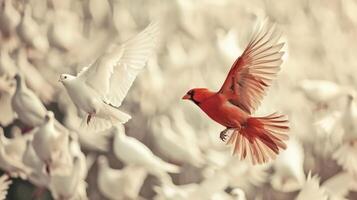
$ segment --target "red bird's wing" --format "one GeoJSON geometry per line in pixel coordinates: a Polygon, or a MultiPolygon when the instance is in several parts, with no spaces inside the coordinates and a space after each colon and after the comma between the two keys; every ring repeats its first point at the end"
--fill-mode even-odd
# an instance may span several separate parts
{"type": "Polygon", "coordinates": [[[219,92],[226,95],[231,103],[239,107],[250,114],[260,105],[260,102],[265,94],[266,87],[269,87],[272,81],[276,76],[282,62],[282,57],[284,53],[281,50],[285,43],[279,43],[280,33],[275,29],[275,25],[266,22],[263,26],[254,33],[252,38],[241,56],[236,60],[231,68],[227,77],[222,87],[219,92]]]}

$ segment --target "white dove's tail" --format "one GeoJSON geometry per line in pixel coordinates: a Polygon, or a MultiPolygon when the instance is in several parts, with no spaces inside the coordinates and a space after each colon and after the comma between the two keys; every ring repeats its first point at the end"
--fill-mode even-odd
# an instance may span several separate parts
{"type": "Polygon", "coordinates": [[[109,117],[109,118],[112,122],[114,124],[119,122],[123,124],[124,123],[131,119],[131,116],[121,111],[117,108],[111,105],[105,103],[104,106],[105,112],[108,116],[105,117],[109,117]]]}

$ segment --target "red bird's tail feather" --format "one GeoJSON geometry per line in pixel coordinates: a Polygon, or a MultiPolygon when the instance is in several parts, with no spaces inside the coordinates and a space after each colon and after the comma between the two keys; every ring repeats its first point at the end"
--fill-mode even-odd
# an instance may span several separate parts
{"type": "Polygon", "coordinates": [[[275,113],[264,117],[252,117],[247,120],[246,124],[239,129],[235,129],[233,133],[227,142],[227,144],[234,144],[233,154],[238,154],[242,160],[249,157],[253,164],[259,164],[268,162],[270,160],[274,160],[277,155],[281,149],[286,149],[286,144],[283,142],[289,139],[287,133],[289,129],[288,125],[288,121],[286,116],[275,113]]]}

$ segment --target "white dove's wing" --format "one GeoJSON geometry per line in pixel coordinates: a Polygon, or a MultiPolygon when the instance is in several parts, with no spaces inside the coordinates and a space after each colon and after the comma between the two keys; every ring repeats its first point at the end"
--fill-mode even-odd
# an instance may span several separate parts
{"type": "Polygon", "coordinates": [[[155,48],[157,42],[159,27],[157,23],[151,23],[146,29],[133,38],[120,45],[114,45],[109,48],[104,55],[99,58],[89,67],[83,69],[78,75],[78,77],[83,78],[88,85],[101,95],[102,99],[107,103],[117,107],[120,106],[128,91],[135,79],[137,75],[145,65],[149,57],[155,48]]]}
{"type": "Polygon", "coordinates": [[[6,198],[7,193],[10,185],[11,185],[12,182],[8,175],[5,174],[0,177],[0,200],[5,200],[6,198]]]}

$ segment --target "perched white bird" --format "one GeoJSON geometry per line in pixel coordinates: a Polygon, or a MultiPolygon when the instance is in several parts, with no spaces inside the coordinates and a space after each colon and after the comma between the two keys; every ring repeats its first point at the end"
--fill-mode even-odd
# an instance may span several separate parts
{"type": "Polygon", "coordinates": [[[100,156],[98,159],[99,170],[98,173],[97,183],[99,190],[106,198],[114,200],[127,199],[137,199],[141,187],[147,175],[147,171],[142,167],[129,165],[122,169],[116,169],[110,168],[107,158],[104,156],[100,156]]]}
{"type": "Polygon", "coordinates": [[[41,160],[40,160],[35,151],[32,145],[32,140],[28,140],[26,145],[26,149],[22,159],[24,164],[32,169],[32,173],[29,174],[28,179],[30,182],[36,186],[41,190],[47,187],[50,181],[50,177],[45,168],[46,168],[45,163],[41,160]]]}
{"type": "Polygon", "coordinates": [[[8,191],[9,188],[12,183],[12,181],[7,174],[5,174],[0,177],[0,200],[5,200],[7,195],[8,191]]]}
{"type": "Polygon", "coordinates": [[[6,138],[2,129],[1,127],[0,129],[0,168],[13,177],[19,177],[23,179],[26,179],[28,175],[32,172],[30,168],[25,165],[22,161],[22,159],[24,151],[21,150],[21,138],[16,139],[10,139],[6,138]]]}
{"type": "Polygon", "coordinates": [[[322,80],[309,80],[305,79],[307,80],[302,80],[298,85],[298,87],[304,94],[307,98],[308,99],[319,106],[326,107],[330,102],[346,95],[349,94],[350,90],[348,87],[341,86],[333,82],[322,80]]]}
{"type": "Polygon", "coordinates": [[[173,159],[175,161],[186,162],[192,164],[193,166],[200,167],[204,162],[203,157],[199,149],[197,144],[191,142],[185,139],[183,135],[177,134],[173,129],[171,125],[170,119],[166,116],[160,116],[153,120],[151,125],[153,134],[155,138],[155,142],[158,148],[162,154],[167,156],[169,159],[173,159]]]}
{"type": "Polygon", "coordinates": [[[304,156],[303,148],[297,139],[291,138],[288,142],[288,148],[280,155],[279,155],[274,163],[275,172],[271,178],[271,184],[274,189],[279,191],[286,192],[290,192],[295,191],[301,188],[305,181],[305,176],[303,168],[304,156]]]}
{"type": "Polygon", "coordinates": [[[145,65],[149,57],[153,52],[157,40],[159,27],[156,23],[152,23],[143,31],[133,38],[121,45],[115,45],[108,49],[106,53],[100,57],[90,66],[85,68],[76,76],[65,74],[60,75],[60,79],[74,103],[78,108],[84,111],[88,114],[87,125],[93,116],[107,120],[113,123],[126,123],[131,117],[118,109],[137,75],[145,65]]]}
{"type": "Polygon", "coordinates": [[[16,84],[16,91],[12,99],[12,106],[17,115],[20,120],[21,121],[28,126],[34,127],[42,124],[44,119],[47,112],[47,110],[39,99],[32,91],[28,89],[24,80],[23,77],[18,74],[16,76],[15,74],[16,84]]]}
{"type": "Polygon", "coordinates": [[[172,173],[179,173],[179,167],[175,165],[166,162],[152,153],[150,149],[142,143],[136,139],[125,135],[125,131],[123,125],[113,126],[114,142],[113,147],[114,153],[118,159],[122,161],[128,165],[134,165],[144,167],[148,172],[161,178],[163,182],[170,180],[169,175],[168,177],[167,172],[172,173]]]}
{"type": "Polygon", "coordinates": [[[47,170],[51,170],[51,171],[59,165],[70,162],[68,152],[68,143],[69,137],[68,132],[61,132],[55,128],[55,119],[53,114],[50,110],[46,115],[43,122],[35,133],[32,144],[35,151],[39,158],[46,164],[47,170]]]}

